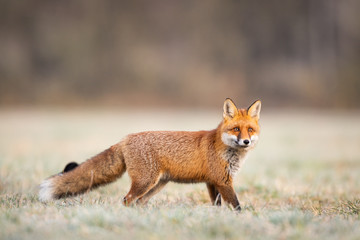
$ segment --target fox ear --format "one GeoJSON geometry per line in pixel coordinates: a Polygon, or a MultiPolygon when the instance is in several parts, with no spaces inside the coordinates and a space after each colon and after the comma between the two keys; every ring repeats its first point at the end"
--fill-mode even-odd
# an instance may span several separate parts
{"type": "Polygon", "coordinates": [[[227,98],[224,103],[223,109],[224,113],[223,111],[223,117],[226,118],[232,118],[238,114],[238,111],[236,106],[233,101],[229,98],[227,98]]]}
{"type": "Polygon", "coordinates": [[[260,100],[256,100],[247,110],[248,115],[251,117],[257,119],[255,120],[259,120],[260,116],[261,105],[261,101],[260,100]]]}

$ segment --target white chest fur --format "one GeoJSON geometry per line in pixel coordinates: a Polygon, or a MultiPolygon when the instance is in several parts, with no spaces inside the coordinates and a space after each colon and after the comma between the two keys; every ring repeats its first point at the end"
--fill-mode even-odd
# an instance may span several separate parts
{"type": "Polygon", "coordinates": [[[233,177],[235,177],[236,173],[238,172],[245,161],[247,153],[247,151],[241,149],[229,148],[225,151],[224,155],[224,159],[228,162],[228,170],[229,174],[233,177]]]}

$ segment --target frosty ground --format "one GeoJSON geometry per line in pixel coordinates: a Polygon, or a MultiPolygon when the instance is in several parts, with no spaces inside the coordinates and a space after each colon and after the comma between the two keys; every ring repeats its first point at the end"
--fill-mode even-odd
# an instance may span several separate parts
{"type": "Polygon", "coordinates": [[[60,171],[70,161],[82,162],[117,142],[128,133],[150,130],[203,130],[215,128],[221,120],[222,111],[180,110],[121,110],[107,109],[103,110],[25,109],[0,109],[0,239],[62,239],[66,237],[79,239],[184,239],[360,239],[360,112],[312,111],[308,110],[296,111],[283,110],[277,111],[263,110],[260,122],[262,130],[258,146],[251,153],[235,181],[235,188],[244,211],[238,214],[225,206],[211,207],[205,184],[169,184],[145,206],[124,207],[120,202],[129,189],[130,183],[126,175],[115,183],[78,197],[59,200],[44,204],[37,200],[37,185],[45,178],[60,171]]]}

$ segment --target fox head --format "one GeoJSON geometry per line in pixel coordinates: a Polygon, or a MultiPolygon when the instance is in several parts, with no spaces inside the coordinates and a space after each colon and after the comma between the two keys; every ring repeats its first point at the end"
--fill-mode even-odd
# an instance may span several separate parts
{"type": "Polygon", "coordinates": [[[234,103],[231,99],[227,98],[224,103],[223,110],[223,121],[221,125],[221,139],[224,144],[233,148],[249,149],[255,146],[256,141],[257,142],[260,129],[258,122],[259,118],[260,118],[261,102],[260,100],[255,101],[249,108],[245,109],[238,109],[234,103]]]}

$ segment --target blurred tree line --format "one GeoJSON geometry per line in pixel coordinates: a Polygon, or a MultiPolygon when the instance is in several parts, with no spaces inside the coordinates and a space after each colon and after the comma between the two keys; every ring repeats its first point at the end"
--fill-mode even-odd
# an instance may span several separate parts
{"type": "Polygon", "coordinates": [[[144,1],[118,1],[114,0],[100,1],[85,0],[75,1],[58,1],[48,0],[18,1],[0,0],[0,105],[89,105],[125,105],[131,102],[138,105],[219,106],[225,97],[231,97],[245,105],[259,97],[270,106],[343,107],[360,107],[360,0],[279,0],[257,1],[252,0],[226,1],[166,1],[162,0],[144,1]]]}

